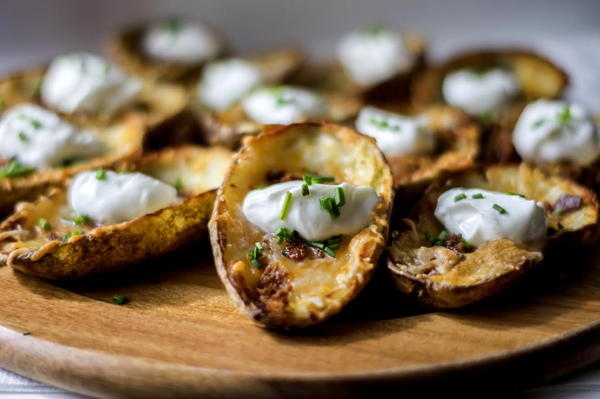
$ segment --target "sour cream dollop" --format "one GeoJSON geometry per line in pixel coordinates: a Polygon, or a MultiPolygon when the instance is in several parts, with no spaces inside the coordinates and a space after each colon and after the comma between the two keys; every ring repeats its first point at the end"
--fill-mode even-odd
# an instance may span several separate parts
{"type": "Polygon", "coordinates": [[[249,117],[257,122],[264,124],[289,124],[306,119],[313,119],[325,116],[327,110],[327,106],[324,100],[320,96],[309,90],[297,87],[289,86],[278,86],[258,89],[247,95],[242,101],[242,106],[244,111],[249,117]]]}
{"type": "Polygon", "coordinates": [[[215,110],[223,110],[229,108],[241,99],[248,92],[261,84],[263,78],[260,69],[248,62],[241,59],[231,59],[227,60],[211,63],[204,68],[201,80],[197,90],[198,96],[204,104],[215,110]]]}
{"type": "Polygon", "coordinates": [[[359,84],[367,87],[375,85],[391,78],[398,73],[403,72],[411,68],[415,61],[414,56],[409,50],[402,35],[398,32],[382,28],[369,29],[353,31],[341,40],[337,49],[338,58],[342,65],[353,80],[359,84]]]}
{"type": "Polygon", "coordinates": [[[220,40],[209,28],[202,24],[196,22],[174,19],[159,22],[149,27],[144,36],[142,45],[145,53],[151,57],[156,59],[186,64],[193,64],[200,63],[213,58],[218,55],[222,46],[220,40]]]}
{"type": "Polygon", "coordinates": [[[242,209],[243,213],[248,220],[263,231],[269,233],[277,233],[281,227],[286,227],[291,230],[296,230],[304,239],[319,241],[328,239],[334,236],[352,234],[356,233],[369,224],[371,220],[371,212],[379,200],[374,188],[357,186],[344,183],[337,185],[313,184],[309,186],[310,194],[302,196],[302,189],[303,181],[290,181],[269,186],[263,189],[256,189],[249,192],[244,199],[242,209]],[[320,206],[320,199],[333,196],[337,187],[342,188],[345,194],[345,204],[340,207],[340,216],[335,219],[331,218],[330,214],[320,206]],[[280,219],[281,211],[287,191],[292,195],[287,215],[284,221],[280,219]]]}
{"type": "Polygon", "coordinates": [[[450,73],[444,78],[442,85],[442,90],[443,96],[449,104],[463,109],[467,112],[473,115],[479,115],[496,110],[517,94],[519,90],[519,86],[514,76],[509,72],[500,68],[497,68],[482,72],[466,69],[450,73]]]}
{"type": "Polygon", "coordinates": [[[86,131],[81,131],[63,120],[57,114],[32,104],[21,104],[7,110],[0,119],[0,157],[5,159],[12,158],[23,164],[34,167],[50,167],[59,165],[66,161],[77,159],[84,159],[101,154],[105,149],[104,144],[98,140],[94,134],[86,131]]]}
{"type": "Polygon", "coordinates": [[[114,224],[128,221],[159,210],[173,204],[177,199],[177,191],[172,186],[146,175],[139,173],[131,173],[121,174],[111,171],[104,171],[104,177],[98,175],[98,171],[88,171],[76,175],[68,190],[68,201],[71,208],[78,214],[86,215],[96,222],[103,224],[114,224]]]}
{"type": "Polygon", "coordinates": [[[387,157],[398,157],[408,155],[428,154],[434,150],[436,144],[435,135],[428,127],[427,118],[422,116],[418,117],[408,117],[367,106],[361,110],[356,121],[356,129],[360,132],[371,137],[375,138],[378,146],[387,157]]]}
{"type": "Polygon", "coordinates": [[[595,161],[600,154],[600,130],[581,106],[560,101],[539,100],[528,105],[521,114],[513,132],[513,142],[516,150],[523,159],[536,162],[550,162],[569,161],[579,164],[586,165],[595,161]]]}
{"type": "Polygon", "coordinates": [[[547,227],[546,214],[543,205],[516,195],[477,189],[453,188],[443,193],[438,199],[435,214],[436,218],[443,224],[447,231],[453,234],[459,234],[466,240],[478,248],[488,241],[502,238],[506,238],[520,244],[539,241],[545,236],[547,227]]]}
{"type": "Polygon", "coordinates": [[[41,95],[44,102],[51,107],[59,111],[67,113],[82,111],[96,114],[105,112],[112,113],[129,103],[140,92],[142,85],[140,81],[127,75],[117,66],[98,56],[86,53],[75,53],[69,55],[61,56],[54,59],[50,65],[44,77],[41,88],[41,95]]]}

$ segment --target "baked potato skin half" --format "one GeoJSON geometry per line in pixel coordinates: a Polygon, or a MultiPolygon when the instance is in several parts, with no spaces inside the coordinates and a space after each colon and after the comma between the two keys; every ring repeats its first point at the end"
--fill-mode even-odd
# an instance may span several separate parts
{"type": "Polygon", "coordinates": [[[183,200],[174,205],[120,224],[95,227],[88,224],[82,227],[63,222],[60,211],[67,203],[65,190],[55,189],[34,203],[20,203],[15,213],[0,225],[0,264],[5,263],[18,270],[51,280],[75,279],[102,272],[117,270],[127,265],[168,253],[205,236],[215,196],[215,188],[219,185],[231,160],[231,152],[221,148],[207,149],[189,146],[148,155],[140,161],[129,163],[127,167],[136,166],[136,170],[151,174],[155,170],[154,177],[172,184],[172,176],[179,177],[183,200]],[[38,225],[40,218],[45,218],[52,226],[46,230],[38,225]],[[76,230],[83,234],[67,236],[76,230]]]}
{"type": "Polygon", "coordinates": [[[441,309],[462,307],[502,292],[539,265],[547,251],[592,242],[597,232],[598,212],[598,200],[594,192],[568,179],[546,175],[542,172],[525,164],[518,165],[488,167],[484,172],[467,172],[433,183],[413,211],[410,218],[404,221],[408,228],[392,233],[391,245],[388,249],[388,268],[400,292],[424,306],[441,309]],[[462,254],[443,246],[432,246],[425,237],[425,231],[435,236],[443,229],[433,214],[439,195],[451,187],[474,187],[503,192],[515,192],[540,202],[552,204],[563,194],[576,195],[582,199],[582,208],[559,215],[547,212],[549,233],[545,243],[537,247],[517,244],[509,239],[492,240],[470,253],[462,254]]]}
{"type": "MultiPolygon", "coordinates": [[[[171,144],[178,144],[189,139],[182,140],[180,130],[189,129],[193,119],[187,107],[188,100],[186,90],[175,85],[162,83],[154,84],[145,82],[137,99],[121,111],[113,115],[103,114],[93,115],[82,112],[67,114],[52,110],[67,120],[77,124],[94,126],[99,128],[111,125],[124,118],[135,115],[142,120],[146,133],[146,142],[151,143],[156,142],[162,145],[171,144]]],[[[0,78],[0,99],[6,107],[25,102],[32,103],[47,108],[43,103],[40,96],[40,90],[46,67],[35,67],[0,78]]],[[[151,147],[158,147],[157,143],[151,147]]]]}
{"type": "Polygon", "coordinates": [[[425,69],[413,82],[411,98],[414,105],[420,108],[424,108],[445,102],[442,95],[441,88],[444,77],[450,72],[465,68],[475,68],[505,67],[514,71],[521,90],[520,100],[526,103],[541,98],[559,98],[569,83],[568,75],[558,66],[546,58],[528,50],[518,49],[507,49],[505,50],[489,50],[473,51],[456,56],[445,62],[425,69]]]}
{"type": "MultiPolygon", "coordinates": [[[[148,81],[155,82],[160,81],[171,82],[179,84],[187,84],[196,79],[206,62],[202,62],[193,64],[185,64],[163,60],[158,60],[146,55],[141,51],[141,44],[145,31],[148,27],[148,24],[141,24],[122,31],[109,40],[106,47],[108,55],[120,66],[133,75],[139,76],[148,81]]],[[[219,34],[214,28],[210,29],[221,38],[221,42],[224,42],[223,35],[219,34]]],[[[216,56],[222,55],[227,51],[224,47],[223,50],[216,56]]]]}
{"type": "Polygon", "coordinates": [[[277,328],[307,327],[323,321],[341,310],[368,282],[387,240],[389,218],[394,193],[391,173],[384,158],[372,140],[344,127],[328,124],[306,123],[266,129],[258,137],[249,137],[236,157],[230,170],[219,190],[209,226],[212,248],[219,276],[237,307],[260,325],[277,328]],[[259,269],[252,266],[247,257],[248,250],[258,241],[269,240],[267,235],[247,221],[239,208],[247,192],[265,182],[265,175],[271,170],[299,174],[311,172],[333,176],[336,180],[373,187],[380,198],[372,213],[372,223],[354,235],[343,237],[335,257],[295,261],[281,255],[281,251],[265,241],[264,266],[259,269]]]}

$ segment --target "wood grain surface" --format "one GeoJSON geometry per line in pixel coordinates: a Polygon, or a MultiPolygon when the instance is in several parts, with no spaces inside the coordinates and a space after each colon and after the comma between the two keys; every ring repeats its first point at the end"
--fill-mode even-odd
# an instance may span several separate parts
{"type": "Polygon", "coordinates": [[[0,367],[65,389],[95,396],[114,397],[171,397],[175,396],[232,397],[343,397],[377,393],[389,388],[424,391],[435,389],[485,389],[495,383],[495,392],[547,380],[600,359],[600,256],[585,253],[546,265],[519,286],[501,297],[461,311],[428,313],[402,301],[391,288],[383,267],[360,297],[335,319],[307,331],[278,332],[262,329],[235,311],[213,268],[208,244],[202,243],[175,254],[136,266],[125,272],[92,278],[85,281],[54,284],[6,268],[0,268],[0,367]],[[111,297],[119,292],[130,300],[123,306],[112,304],[111,297]]]}

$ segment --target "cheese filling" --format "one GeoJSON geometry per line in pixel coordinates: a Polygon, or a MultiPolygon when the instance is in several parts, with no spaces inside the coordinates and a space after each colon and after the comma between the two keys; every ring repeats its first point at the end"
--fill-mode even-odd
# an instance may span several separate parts
{"type": "Polygon", "coordinates": [[[177,192],[175,188],[149,176],[139,173],[118,173],[111,171],[100,170],[83,172],[75,176],[68,190],[68,199],[69,205],[78,215],[86,215],[94,221],[103,225],[121,223],[159,210],[171,205],[177,201],[177,192]]]}
{"type": "Polygon", "coordinates": [[[235,104],[247,93],[254,88],[261,84],[262,78],[262,74],[260,70],[250,63],[241,59],[232,59],[211,63],[204,68],[201,80],[196,93],[203,103],[214,110],[223,110],[228,108],[235,104]]]}
{"type": "Polygon", "coordinates": [[[201,24],[177,19],[165,20],[150,26],[145,33],[142,44],[144,52],[151,57],[156,59],[185,64],[193,64],[200,63],[213,58],[217,56],[222,47],[220,41],[214,33],[208,28],[201,24]]]}
{"type": "Polygon", "coordinates": [[[539,100],[528,105],[521,114],[513,132],[513,142],[516,150],[523,159],[536,162],[553,162],[568,161],[583,165],[587,165],[595,161],[600,154],[600,130],[581,106],[560,101],[539,100]]]}
{"type": "Polygon", "coordinates": [[[91,54],[83,53],[75,53],[69,55],[57,57],[51,63],[44,77],[41,88],[41,95],[44,102],[49,106],[61,112],[69,113],[82,111],[96,114],[101,113],[113,113],[132,101],[141,89],[142,85],[139,80],[129,77],[117,66],[102,58],[91,54]]]}
{"type": "Polygon", "coordinates": [[[479,247],[491,240],[506,238],[520,244],[539,241],[545,237],[547,226],[546,213],[543,205],[516,195],[477,189],[454,188],[445,192],[438,198],[435,215],[449,233],[458,234],[474,246],[479,247]]]}
{"type": "Polygon", "coordinates": [[[378,201],[378,196],[373,188],[356,186],[346,183],[336,185],[314,184],[307,186],[309,193],[303,192],[303,181],[290,181],[272,185],[262,189],[256,189],[249,192],[243,201],[242,210],[245,217],[253,224],[265,232],[276,234],[282,226],[292,231],[297,231],[304,239],[317,241],[325,240],[338,235],[354,234],[371,223],[371,213],[378,201]],[[338,207],[339,214],[336,218],[328,209],[328,205],[323,205],[323,199],[334,198],[339,190],[343,191],[343,204],[338,207]]]}
{"type": "Polygon", "coordinates": [[[0,119],[0,158],[7,159],[15,159],[22,164],[33,167],[49,167],[61,165],[67,161],[90,158],[101,154],[105,149],[104,144],[97,139],[95,135],[89,132],[79,130],[52,112],[32,104],[21,104],[7,110],[0,119]]]}
{"type": "Polygon", "coordinates": [[[297,87],[287,86],[278,86],[258,89],[247,95],[242,101],[242,106],[245,113],[252,119],[257,122],[264,124],[290,124],[308,119],[309,120],[324,117],[327,111],[327,106],[324,100],[318,95],[309,90],[297,87]]]}
{"type": "Polygon", "coordinates": [[[413,54],[409,51],[401,34],[384,28],[377,27],[370,29],[353,31],[342,39],[337,48],[337,54],[340,62],[352,79],[359,84],[367,87],[375,85],[391,78],[395,75],[411,68],[415,62],[413,54]]]}
{"type": "Polygon", "coordinates": [[[398,157],[408,155],[413,155],[430,154],[435,149],[436,141],[435,135],[428,127],[427,118],[422,116],[418,117],[408,117],[367,106],[361,110],[356,121],[356,128],[359,132],[369,136],[375,138],[378,146],[387,157],[398,157]]]}
{"type": "Polygon", "coordinates": [[[444,99],[451,105],[461,108],[472,115],[480,115],[498,110],[502,106],[517,94],[519,90],[519,86],[514,76],[509,72],[499,68],[495,68],[487,71],[482,72],[466,69],[450,73],[444,78],[442,85],[442,91],[444,99]]]}

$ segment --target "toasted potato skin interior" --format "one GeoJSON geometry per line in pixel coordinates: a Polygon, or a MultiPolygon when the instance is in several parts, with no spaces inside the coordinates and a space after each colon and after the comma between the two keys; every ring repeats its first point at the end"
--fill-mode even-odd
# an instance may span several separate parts
{"type": "Polygon", "coordinates": [[[591,242],[597,231],[598,217],[598,200],[594,192],[570,180],[559,177],[550,177],[526,164],[490,167],[480,172],[467,172],[436,182],[429,187],[405,224],[406,228],[392,233],[392,241],[389,250],[388,267],[400,292],[414,299],[423,305],[435,308],[458,308],[499,293],[520,279],[541,262],[546,251],[566,244],[591,242]],[[465,187],[523,194],[528,198],[547,204],[554,204],[562,194],[577,195],[584,202],[581,208],[559,215],[547,211],[549,233],[544,243],[519,244],[507,239],[492,240],[471,252],[462,254],[454,250],[441,246],[432,246],[425,237],[425,231],[435,237],[444,229],[433,214],[439,195],[451,187],[465,187]]]}
{"type": "Polygon", "coordinates": [[[209,227],[213,251],[218,272],[231,297],[240,309],[260,324],[272,327],[304,327],[318,323],[336,313],[359,292],[369,279],[385,244],[393,195],[391,171],[372,140],[349,129],[337,125],[308,123],[268,129],[257,137],[249,139],[237,155],[227,177],[219,190],[209,227]],[[246,220],[240,208],[246,193],[266,182],[265,177],[272,169],[302,176],[305,172],[333,176],[336,181],[373,187],[380,197],[372,215],[372,223],[353,236],[344,236],[335,258],[327,256],[297,261],[285,257],[271,235],[265,234],[246,220]],[[248,261],[248,250],[259,240],[265,245],[264,267],[256,268],[248,261]]]}

